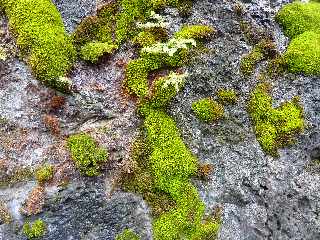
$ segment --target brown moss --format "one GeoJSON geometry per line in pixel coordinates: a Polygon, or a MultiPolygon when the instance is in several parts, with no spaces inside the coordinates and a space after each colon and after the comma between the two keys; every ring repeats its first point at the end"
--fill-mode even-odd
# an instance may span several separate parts
{"type": "Polygon", "coordinates": [[[53,96],[50,100],[48,104],[48,108],[50,108],[50,110],[54,110],[53,111],[61,109],[64,106],[65,102],[65,97],[56,95],[54,96],[53,96]]]}
{"type": "Polygon", "coordinates": [[[40,186],[37,186],[32,190],[28,196],[24,205],[21,209],[21,212],[26,215],[28,216],[35,215],[41,212],[43,208],[45,195],[45,191],[44,187],[39,185],[40,186]]]}
{"type": "Polygon", "coordinates": [[[47,114],[43,116],[43,122],[46,127],[50,130],[53,135],[60,135],[61,130],[60,129],[60,123],[58,118],[52,115],[49,115],[47,114]]]}

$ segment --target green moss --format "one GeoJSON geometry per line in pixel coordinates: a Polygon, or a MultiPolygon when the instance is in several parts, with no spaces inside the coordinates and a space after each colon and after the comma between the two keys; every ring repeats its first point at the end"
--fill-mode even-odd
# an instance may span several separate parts
{"type": "Polygon", "coordinates": [[[176,38],[191,39],[195,39],[200,40],[208,38],[210,36],[215,33],[215,31],[212,27],[203,25],[186,25],[188,26],[183,26],[175,35],[176,38]]]}
{"type": "Polygon", "coordinates": [[[304,73],[308,75],[320,75],[320,44],[320,2],[314,2],[305,3],[299,2],[294,2],[283,7],[276,16],[276,19],[283,28],[286,35],[292,39],[292,40],[284,56],[289,71],[293,73],[304,73]]]}
{"type": "Polygon", "coordinates": [[[90,42],[86,44],[81,48],[81,56],[83,60],[89,61],[93,63],[97,62],[99,59],[101,57],[106,54],[111,54],[117,47],[117,46],[112,44],[99,42],[90,42]]]}
{"type": "Polygon", "coordinates": [[[219,89],[217,93],[219,100],[222,104],[235,104],[237,102],[238,98],[236,92],[233,90],[223,89],[219,89]]]}
{"type": "Polygon", "coordinates": [[[23,53],[28,59],[28,61],[36,77],[46,85],[54,87],[61,91],[68,91],[68,86],[61,85],[56,81],[60,76],[64,76],[71,67],[75,59],[75,50],[68,36],[66,35],[62,19],[54,4],[49,0],[41,0],[37,1],[29,0],[2,0],[0,5],[4,6],[6,14],[8,15],[11,28],[17,38],[17,43],[23,53]]]}
{"type": "Polygon", "coordinates": [[[292,142],[295,134],[301,132],[304,128],[303,110],[299,103],[297,98],[283,104],[277,108],[272,108],[272,99],[268,92],[269,92],[269,87],[265,84],[260,84],[251,94],[250,100],[248,105],[248,109],[252,120],[254,122],[256,134],[262,148],[268,153],[272,155],[277,155],[277,149],[292,142]]]}
{"type": "Polygon", "coordinates": [[[32,239],[36,238],[43,237],[45,233],[47,228],[45,223],[43,220],[39,219],[32,223],[32,225],[28,222],[26,222],[23,226],[23,232],[28,239],[32,239]]]}
{"type": "Polygon", "coordinates": [[[122,234],[118,235],[116,238],[116,240],[140,240],[140,238],[134,231],[130,229],[125,229],[127,230],[124,230],[122,234]]]}
{"type": "Polygon", "coordinates": [[[271,40],[267,39],[262,39],[259,43],[255,45],[252,51],[241,59],[240,65],[240,69],[243,74],[247,76],[248,76],[252,75],[257,64],[261,61],[267,59],[271,59],[275,58],[278,54],[275,45],[271,40]]]}
{"type": "Polygon", "coordinates": [[[42,184],[52,179],[54,174],[54,167],[51,165],[44,165],[42,166],[36,170],[35,175],[38,182],[42,184]]]}
{"type": "Polygon", "coordinates": [[[5,61],[7,59],[7,55],[6,50],[2,47],[0,45],[0,61],[5,61]]]}
{"type": "Polygon", "coordinates": [[[6,172],[2,172],[0,168],[0,188],[3,187],[11,187],[18,183],[27,181],[33,178],[34,174],[33,170],[30,168],[23,168],[19,167],[19,168],[12,170],[14,171],[8,174],[6,172]]]}
{"type": "Polygon", "coordinates": [[[254,50],[242,58],[240,64],[240,69],[243,74],[247,76],[252,74],[254,71],[256,64],[260,62],[264,58],[263,53],[259,50],[261,49],[254,49],[254,50]]]}
{"type": "Polygon", "coordinates": [[[291,38],[294,38],[303,33],[309,31],[319,32],[320,28],[320,2],[313,2],[305,3],[297,1],[286,5],[277,13],[276,19],[283,28],[286,35],[291,38]]]}
{"type": "Polygon", "coordinates": [[[118,5],[115,3],[109,3],[100,8],[96,16],[90,16],[83,19],[76,29],[72,35],[73,40],[76,46],[80,48],[86,44],[92,42],[97,42],[113,44],[114,40],[113,33],[115,29],[116,16],[118,11],[118,5]]]}
{"type": "MultiPolygon", "coordinates": [[[[165,239],[181,239],[182,237],[186,239],[194,239],[193,236],[199,235],[203,230],[202,219],[205,208],[195,188],[191,184],[189,180],[190,176],[195,174],[197,170],[197,160],[184,144],[181,138],[178,130],[173,119],[161,110],[155,110],[150,108],[148,112],[146,112],[144,126],[146,130],[146,137],[147,141],[150,145],[151,152],[149,158],[149,163],[153,174],[155,187],[160,191],[167,193],[176,203],[176,207],[158,217],[154,222],[153,226],[155,238],[160,240],[165,239]]],[[[217,229],[217,225],[212,220],[212,225],[211,230],[217,229]]]]}
{"type": "Polygon", "coordinates": [[[71,156],[80,172],[89,176],[95,176],[99,175],[101,166],[103,164],[107,161],[108,154],[106,150],[97,146],[97,145],[93,138],[89,134],[83,133],[70,136],[67,140],[68,146],[71,153],[71,156]]]}
{"type": "Polygon", "coordinates": [[[192,105],[192,109],[198,118],[203,121],[208,122],[212,122],[217,120],[223,117],[224,111],[224,109],[222,105],[214,101],[210,98],[205,98],[194,102],[192,105]]]}
{"type": "Polygon", "coordinates": [[[168,76],[157,79],[154,84],[153,93],[148,103],[150,107],[155,108],[165,108],[170,101],[174,98],[179,91],[184,85],[185,81],[185,78],[188,76],[185,74],[177,74],[173,72],[171,72],[168,76]]]}
{"type": "MultiPolygon", "coordinates": [[[[148,78],[151,71],[157,70],[161,68],[174,68],[182,66],[188,61],[189,54],[191,48],[196,46],[195,40],[182,38],[183,34],[178,38],[171,38],[168,42],[164,43],[157,43],[153,45],[146,47],[142,49],[140,54],[140,58],[130,61],[127,67],[125,83],[124,83],[130,93],[136,95],[141,98],[143,98],[147,96],[149,92],[149,83],[148,78]]],[[[195,39],[202,39],[206,36],[208,36],[208,31],[207,34],[201,34],[195,39]]],[[[193,33],[198,32],[195,30],[190,32],[193,33]]],[[[198,29],[202,26],[197,26],[198,29]]],[[[205,28],[212,28],[203,26],[205,28]]]]}
{"type": "Polygon", "coordinates": [[[310,75],[320,75],[320,33],[310,32],[305,32],[292,40],[284,56],[285,59],[288,66],[288,70],[293,73],[304,73],[310,75]]]}

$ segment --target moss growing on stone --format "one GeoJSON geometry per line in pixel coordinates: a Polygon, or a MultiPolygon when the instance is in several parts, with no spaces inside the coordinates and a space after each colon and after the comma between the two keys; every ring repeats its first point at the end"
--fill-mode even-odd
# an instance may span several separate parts
{"type": "Polygon", "coordinates": [[[41,0],[37,1],[29,0],[2,0],[0,4],[4,7],[5,11],[9,18],[10,27],[17,38],[17,43],[23,53],[27,58],[33,72],[40,81],[49,86],[56,88],[61,91],[68,91],[68,86],[61,85],[57,80],[59,77],[64,76],[71,67],[75,59],[76,52],[68,36],[66,35],[62,19],[54,4],[49,0],[41,0]]]}
{"type": "Polygon", "coordinates": [[[234,104],[236,103],[238,99],[237,95],[235,91],[231,89],[230,90],[226,89],[219,89],[217,93],[219,101],[220,102],[223,104],[234,104]]]}
{"type": "Polygon", "coordinates": [[[47,228],[45,223],[43,220],[39,219],[30,224],[31,223],[27,222],[23,225],[23,232],[28,239],[33,239],[43,237],[45,233],[47,228]]]}
{"type": "Polygon", "coordinates": [[[313,1],[308,3],[294,2],[283,7],[276,16],[276,19],[283,28],[286,35],[292,39],[292,40],[284,56],[289,71],[293,73],[304,73],[308,75],[320,75],[320,69],[319,61],[320,57],[320,44],[319,46],[320,38],[320,2],[313,1]]]}
{"type": "Polygon", "coordinates": [[[195,101],[192,105],[192,109],[196,115],[199,119],[205,122],[212,122],[217,120],[223,117],[224,111],[224,110],[223,106],[210,98],[205,98],[195,101]]]}
{"type": "Polygon", "coordinates": [[[90,42],[86,44],[81,48],[81,56],[83,60],[89,61],[93,63],[97,62],[99,59],[101,57],[106,54],[111,54],[117,47],[116,45],[107,43],[97,42],[90,42]]]}
{"type": "Polygon", "coordinates": [[[212,35],[215,31],[212,27],[204,25],[185,25],[187,26],[183,26],[175,35],[176,38],[191,39],[195,39],[200,40],[205,39],[212,35]]]}
{"type": "MultiPolygon", "coordinates": [[[[153,226],[155,238],[160,240],[165,239],[179,239],[184,236],[187,239],[194,239],[193,236],[199,235],[203,229],[202,220],[204,212],[204,206],[196,190],[189,181],[190,176],[195,174],[197,170],[197,160],[184,144],[181,138],[178,130],[173,119],[161,110],[156,110],[149,107],[149,111],[145,111],[145,119],[144,126],[146,130],[146,138],[150,148],[149,164],[153,174],[155,187],[159,190],[168,194],[176,202],[176,207],[163,214],[155,220],[153,226]]],[[[212,221],[211,231],[217,230],[218,224],[214,221],[212,221]]]]}
{"type": "MultiPolygon", "coordinates": [[[[142,49],[140,54],[140,58],[131,61],[128,65],[126,73],[125,85],[131,94],[134,94],[141,98],[147,97],[149,90],[148,77],[150,72],[162,68],[174,68],[179,67],[183,65],[187,62],[189,53],[191,48],[197,45],[195,39],[187,39],[180,37],[178,38],[171,38],[168,42],[164,43],[157,43],[142,49]]],[[[203,39],[205,36],[205,34],[200,34],[197,39],[203,39]]]]}
{"type": "Polygon", "coordinates": [[[291,38],[294,38],[303,33],[307,31],[320,32],[320,2],[312,1],[307,3],[296,1],[286,5],[277,13],[276,19],[283,28],[286,35],[291,38]]]}
{"type": "Polygon", "coordinates": [[[313,32],[305,32],[292,40],[284,56],[287,66],[289,71],[293,73],[304,73],[308,75],[320,75],[320,33],[313,32]]]}
{"type": "Polygon", "coordinates": [[[272,108],[272,99],[269,93],[269,86],[266,84],[259,84],[251,94],[250,100],[248,106],[248,108],[250,115],[255,127],[255,131],[259,142],[264,151],[276,157],[278,148],[282,147],[292,142],[295,134],[300,133],[304,128],[303,110],[299,103],[297,97],[283,104],[277,108],[272,108]]]}
{"type": "Polygon", "coordinates": [[[134,231],[130,229],[127,229],[122,232],[124,233],[122,233],[116,237],[116,240],[140,240],[140,238],[134,231]]]}
{"type": "Polygon", "coordinates": [[[277,56],[278,52],[277,54],[276,48],[274,44],[271,40],[267,39],[262,39],[259,43],[255,45],[252,51],[241,59],[240,65],[240,69],[242,73],[246,76],[248,76],[252,75],[257,64],[261,61],[267,59],[271,59],[277,56]]]}
{"type": "Polygon", "coordinates": [[[41,184],[42,184],[52,179],[54,174],[54,167],[51,165],[44,165],[42,166],[36,170],[35,174],[37,181],[41,184]]]}
{"type": "Polygon", "coordinates": [[[84,133],[74,135],[70,136],[67,140],[68,146],[71,153],[72,158],[80,172],[88,176],[95,176],[99,175],[101,167],[107,160],[108,154],[106,150],[97,146],[97,144],[92,137],[88,134],[84,133]]]}
{"type": "Polygon", "coordinates": [[[105,5],[99,9],[96,16],[90,16],[83,19],[76,29],[72,35],[73,40],[75,44],[78,48],[88,43],[93,42],[107,43],[112,44],[114,41],[113,33],[115,29],[116,16],[118,11],[118,5],[115,3],[110,3],[105,5]]]}

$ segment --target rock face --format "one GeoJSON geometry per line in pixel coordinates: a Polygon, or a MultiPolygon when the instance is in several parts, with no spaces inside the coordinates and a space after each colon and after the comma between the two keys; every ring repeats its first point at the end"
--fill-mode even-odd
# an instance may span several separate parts
{"type": "MultiPolygon", "coordinates": [[[[284,52],[288,41],[273,18],[278,9],[290,1],[282,0],[248,0],[244,1],[210,0],[195,1],[190,17],[182,18],[171,8],[164,13],[170,21],[170,29],[178,30],[181,24],[207,24],[215,27],[217,31],[215,38],[208,43],[209,51],[196,58],[187,69],[190,75],[185,88],[170,105],[169,112],[177,122],[185,142],[202,163],[214,164],[214,171],[207,182],[194,181],[209,211],[217,207],[222,207],[222,224],[218,239],[225,240],[266,239],[297,240],[320,239],[320,81],[319,77],[308,77],[286,74],[272,81],[272,95],[275,107],[295,96],[299,96],[304,109],[307,127],[292,146],[280,150],[278,159],[265,154],[257,141],[246,108],[249,93],[259,81],[258,76],[266,64],[259,64],[254,76],[245,78],[239,71],[240,58],[252,48],[247,42],[240,28],[241,21],[246,21],[273,36],[279,51],[284,52]],[[204,97],[216,98],[216,91],[221,88],[233,88],[238,92],[239,100],[236,104],[225,107],[225,118],[214,124],[203,124],[192,114],[191,102],[204,97]],[[240,16],[235,13],[234,7],[241,2],[244,14],[240,16]]],[[[4,31],[0,38],[0,43],[10,50],[8,61],[0,62],[0,117],[6,121],[0,121],[0,174],[8,174],[17,167],[35,166],[46,161],[60,165],[67,164],[73,169],[70,159],[65,155],[63,136],[87,129],[110,153],[110,160],[103,175],[97,179],[91,180],[80,176],[72,169],[70,183],[67,187],[48,187],[44,211],[30,220],[41,218],[49,225],[45,239],[112,239],[125,228],[131,228],[144,239],[152,240],[151,219],[148,208],[140,197],[118,191],[111,194],[113,176],[128,158],[131,143],[139,131],[140,120],[135,111],[135,104],[122,95],[121,84],[124,69],[120,66],[134,56],[131,46],[124,46],[113,56],[96,65],[78,62],[69,76],[74,84],[74,94],[64,97],[65,103],[60,109],[51,109],[48,105],[55,93],[39,84],[32,76],[28,67],[17,58],[13,40],[8,31],[6,19],[2,16],[0,25],[4,31]],[[44,115],[54,116],[60,121],[60,133],[56,137],[46,128],[43,119],[44,115]]],[[[27,218],[19,213],[20,206],[34,185],[34,180],[12,186],[0,188],[0,200],[6,203],[15,220],[11,225],[0,224],[0,240],[26,239],[21,235],[21,226],[27,218]]],[[[95,12],[97,1],[55,0],[54,2],[62,14],[68,32],[72,32],[82,18],[95,12]]]]}

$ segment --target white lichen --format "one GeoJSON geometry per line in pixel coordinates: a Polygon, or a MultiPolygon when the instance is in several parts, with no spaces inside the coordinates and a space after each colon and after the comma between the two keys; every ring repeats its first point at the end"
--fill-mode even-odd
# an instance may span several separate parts
{"type": "Polygon", "coordinates": [[[170,72],[170,74],[166,77],[164,78],[164,82],[162,86],[162,88],[166,88],[170,86],[174,86],[175,89],[177,93],[178,93],[182,85],[183,86],[185,82],[185,79],[190,75],[186,72],[182,74],[179,74],[174,72],[170,72]]]}
{"type": "Polygon", "coordinates": [[[161,43],[159,42],[151,46],[142,48],[142,52],[157,54],[158,53],[164,53],[170,55],[168,56],[173,56],[178,50],[183,49],[188,49],[191,47],[195,47],[196,45],[196,41],[193,39],[180,39],[172,38],[166,43],[161,43]]]}
{"type": "Polygon", "coordinates": [[[153,11],[151,11],[149,18],[152,21],[144,23],[138,22],[137,23],[137,27],[140,28],[144,29],[157,28],[166,28],[168,26],[168,22],[166,22],[165,18],[162,16],[158,14],[153,11]]]}

